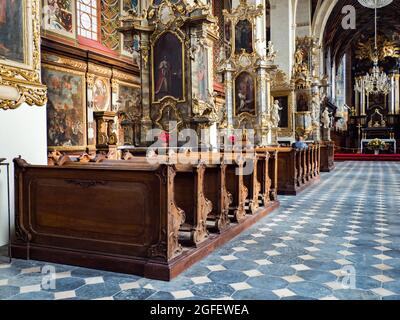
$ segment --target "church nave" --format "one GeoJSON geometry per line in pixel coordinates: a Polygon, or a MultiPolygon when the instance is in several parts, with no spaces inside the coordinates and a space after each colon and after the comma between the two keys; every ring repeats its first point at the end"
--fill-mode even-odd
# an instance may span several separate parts
{"type": "Polygon", "coordinates": [[[169,283],[133,276],[61,265],[54,265],[56,272],[56,290],[41,290],[43,262],[15,260],[9,266],[4,260],[0,267],[0,299],[119,299],[152,300],[189,299],[200,300],[209,299],[266,300],[289,299],[326,299],[355,300],[400,299],[400,165],[384,162],[341,162],[333,173],[322,174],[322,182],[306,190],[297,197],[280,196],[281,207],[253,227],[222,247],[169,283]]]}

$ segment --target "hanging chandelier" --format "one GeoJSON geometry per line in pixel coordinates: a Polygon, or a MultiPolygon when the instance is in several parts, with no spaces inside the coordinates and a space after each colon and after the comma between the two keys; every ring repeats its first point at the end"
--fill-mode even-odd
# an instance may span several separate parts
{"type": "Polygon", "coordinates": [[[392,0],[358,0],[359,3],[365,7],[371,8],[372,9],[376,9],[384,7],[392,3],[394,1],[392,0]]]}
{"type": "Polygon", "coordinates": [[[394,0],[357,0],[364,6],[375,10],[375,45],[373,57],[373,65],[372,72],[367,74],[359,80],[360,81],[356,84],[356,88],[358,91],[362,90],[362,82],[365,92],[368,94],[375,94],[373,95],[382,94],[387,95],[391,90],[391,82],[389,77],[384,71],[380,69],[379,64],[379,53],[377,41],[377,9],[388,5],[394,0]]]}

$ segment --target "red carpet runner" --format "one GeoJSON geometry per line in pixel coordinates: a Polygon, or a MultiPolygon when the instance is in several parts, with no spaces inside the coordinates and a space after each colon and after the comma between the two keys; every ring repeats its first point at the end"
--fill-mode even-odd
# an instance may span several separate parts
{"type": "Polygon", "coordinates": [[[335,156],[335,161],[400,161],[400,154],[382,154],[378,155],[370,154],[346,154],[336,153],[335,156]]]}

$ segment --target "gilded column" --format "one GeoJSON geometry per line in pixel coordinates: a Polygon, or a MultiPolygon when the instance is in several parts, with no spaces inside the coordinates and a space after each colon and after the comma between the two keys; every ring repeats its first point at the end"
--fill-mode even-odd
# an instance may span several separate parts
{"type": "Polygon", "coordinates": [[[148,131],[152,129],[151,108],[150,75],[151,70],[150,65],[151,61],[149,59],[151,52],[149,37],[148,33],[142,33],[141,38],[140,48],[141,52],[141,71],[142,105],[142,109],[143,115],[142,120],[141,141],[142,144],[146,144],[146,136],[148,131]]]}

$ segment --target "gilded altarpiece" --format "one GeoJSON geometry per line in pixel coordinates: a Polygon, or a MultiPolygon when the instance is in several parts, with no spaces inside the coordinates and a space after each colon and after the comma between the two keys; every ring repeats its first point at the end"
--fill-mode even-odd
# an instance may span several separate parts
{"type": "Polygon", "coordinates": [[[215,19],[212,14],[211,4],[204,4],[198,3],[191,5],[182,0],[173,1],[166,0],[162,1],[154,1],[144,13],[131,12],[122,18],[122,26],[120,30],[125,37],[140,37],[140,60],[142,104],[142,116],[140,138],[142,146],[150,145],[153,141],[146,141],[146,135],[149,129],[156,128],[166,132],[180,131],[185,128],[199,129],[209,127],[220,120],[220,110],[217,109],[213,92],[212,61],[213,57],[212,52],[213,43],[218,37],[218,30],[215,19]]]}
{"type": "Polygon", "coordinates": [[[292,83],[295,89],[295,123],[295,131],[298,136],[303,136],[307,139],[318,141],[321,139],[321,92],[322,84],[318,74],[320,74],[319,65],[321,49],[316,40],[312,37],[296,38],[296,49],[294,57],[294,62],[292,79],[292,83]]]}
{"type": "Polygon", "coordinates": [[[31,105],[43,106],[47,102],[46,91],[46,87],[41,84],[40,51],[40,0],[21,0],[17,1],[0,1],[0,109],[14,109],[24,103],[31,105]]]}
{"type": "Polygon", "coordinates": [[[264,14],[264,9],[262,5],[257,6],[250,4],[245,0],[241,0],[238,7],[230,11],[224,10],[223,15],[229,31],[230,47],[227,51],[230,56],[225,56],[222,52],[219,63],[219,71],[224,74],[225,84],[226,113],[228,129],[232,130],[237,129],[254,130],[255,136],[255,144],[260,145],[267,145],[271,144],[271,138],[272,128],[270,114],[270,72],[275,69],[273,62],[275,55],[271,46],[267,53],[259,54],[256,49],[256,42],[255,33],[256,19],[260,17],[264,14]]]}

